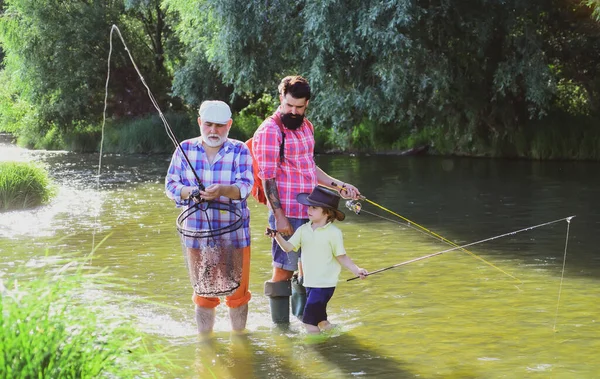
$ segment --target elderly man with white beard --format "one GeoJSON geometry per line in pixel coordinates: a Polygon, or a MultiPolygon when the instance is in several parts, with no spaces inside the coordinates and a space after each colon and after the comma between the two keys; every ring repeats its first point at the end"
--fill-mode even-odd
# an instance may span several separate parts
{"type": "Polygon", "coordinates": [[[225,297],[229,312],[232,330],[238,332],[245,330],[250,297],[249,284],[250,251],[249,211],[246,200],[253,186],[252,160],[250,152],[243,142],[227,138],[232,125],[230,107],[222,101],[212,100],[201,103],[198,120],[201,136],[183,141],[173,154],[165,181],[166,194],[179,207],[196,207],[185,220],[185,233],[180,230],[183,248],[194,293],[192,299],[195,305],[195,313],[199,334],[209,334],[213,330],[215,319],[215,309],[220,303],[219,297],[225,297]],[[235,223],[236,228],[227,228],[235,223]]]}

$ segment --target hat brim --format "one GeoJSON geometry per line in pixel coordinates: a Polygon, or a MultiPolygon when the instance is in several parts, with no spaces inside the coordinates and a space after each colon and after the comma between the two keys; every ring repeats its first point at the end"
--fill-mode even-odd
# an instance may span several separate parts
{"type": "Polygon", "coordinates": [[[337,221],[343,221],[345,218],[345,214],[339,210],[334,208],[329,205],[311,200],[308,196],[311,195],[308,193],[299,193],[297,196],[297,201],[301,204],[308,206],[313,206],[331,209],[335,212],[336,216],[337,221]]]}

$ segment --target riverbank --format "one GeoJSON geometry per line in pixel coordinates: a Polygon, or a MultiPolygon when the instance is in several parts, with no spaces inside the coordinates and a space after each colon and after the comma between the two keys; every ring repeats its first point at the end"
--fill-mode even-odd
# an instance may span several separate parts
{"type": "Polygon", "coordinates": [[[0,132],[0,145],[13,145],[16,143],[16,139],[14,135],[10,133],[0,132]]]}

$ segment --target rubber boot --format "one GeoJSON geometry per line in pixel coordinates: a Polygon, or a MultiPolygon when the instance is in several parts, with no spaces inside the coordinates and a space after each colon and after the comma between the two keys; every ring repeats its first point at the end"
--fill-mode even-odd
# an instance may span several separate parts
{"type": "Polygon", "coordinates": [[[199,307],[201,306],[196,305],[195,309],[195,313],[198,330],[199,334],[207,334],[212,332],[215,322],[216,310],[213,308],[199,307]]]}
{"type": "Polygon", "coordinates": [[[289,312],[290,302],[289,300],[292,293],[290,279],[285,281],[277,282],[266,281],[264,287],[265,295],[269,297],[272,321],[276,324],[289,324],[289,312]]]}
{"type": "Polygon", "coordinates": [[[303,277],[298,278],[297,274],[294,274],[291,280],[292,290],[291,300],[291,304],[292,314],[298,318],[298,319],[302,320],[303,313],[306,303],[307,299],[306,290],[303,284],[303,277]]]}
{"type": "Polygon", "coordinates": [[[235,308],[229,308],[229,314],[232,330],[235,332],[242,332],[246,327],[247,318],[248,312],[248,303],[243,305],[235,308]]]}

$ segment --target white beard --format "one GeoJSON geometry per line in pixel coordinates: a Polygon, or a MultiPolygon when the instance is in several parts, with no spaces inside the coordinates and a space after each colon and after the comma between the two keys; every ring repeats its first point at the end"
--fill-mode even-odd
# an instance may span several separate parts
{"type": "Polygon", "coordinates": [[[222,146],[227,139],[228,137],[229,132],[227,132],[225,136],[222,137],[217,134],[213,134],[205,135],[203,131],[201,129],[201,136],[204,143],[209,147],[215,148],[218,147],[222,146]],[[219,139],[217,140],[209,139],[212,137],[216,137],[219,139]]]}

